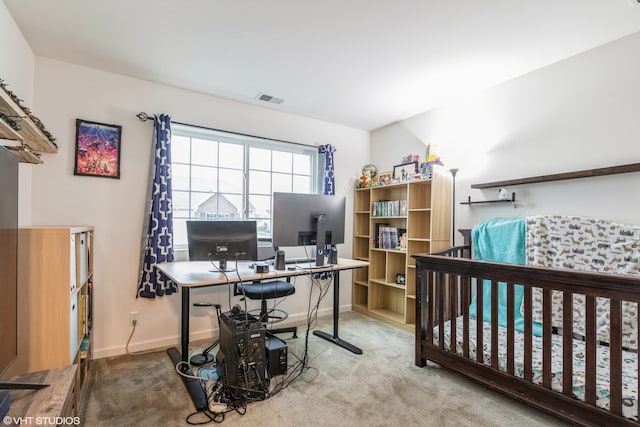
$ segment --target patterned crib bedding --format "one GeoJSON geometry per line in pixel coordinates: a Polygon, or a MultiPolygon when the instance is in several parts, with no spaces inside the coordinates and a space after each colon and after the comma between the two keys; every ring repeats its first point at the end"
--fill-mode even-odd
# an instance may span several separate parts
{"type": "MultiPolygon", "coordinates": [[[[623,351],[622,357],[623,383],[622,397],[623,401],[623,417],[638,421],[637,406],[638,391],[637,387],[638,365],[636,353],[623,351]]],[[[609,346],[597,346],[596,368],[596,406],[603,409],[609,410],[609,346]]],[[[574,356],[573,365],[573,394],[576,399],[584,400],[585,368],[585,345],[584,341],[573,339],[573,352],[574,356]]],[[[552,335],[552,389],[557,392],[562,393],[562,336],[552,335]]],[[[524,378],[524,334],[515,330],[514,343],[514,373],[517,377],[524,378]]],[[[542,338],[533,336],[533,355],[532,359],[533,383],[542,385],[542,338]]],[[[507,329],[499,326],[498,331],[499,350],[498,365],[499,370],[506,371],[507,329]]],[[[491,338],[491,323],[483,322],[484,363],[490,366],[491,356],[490,346],[491,338]]],[[[477,359],[476,337],[476,322],[475,318],[469,318],[469,357],[472,361],[477,359]]],[[[456,352],[461,355],[463,351],[462,344],[464,318],[460,317],[456,320],[457,336],[456,352]]],[[[445,326],[445,338],[444,345],[446,350],[451,352],[450,341],[451,321],[446,321],[445,326]]],[[[434,329],[434,344],[439,342],[439,329],[436,325],[434,329]]]]}

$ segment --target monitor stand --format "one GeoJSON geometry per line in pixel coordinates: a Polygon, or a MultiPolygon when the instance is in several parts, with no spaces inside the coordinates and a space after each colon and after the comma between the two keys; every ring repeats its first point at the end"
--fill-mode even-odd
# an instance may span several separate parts
{"type": "Polygon", "coordinates": [[[232,267],[228,267],[228,264],[226,259],[222,259],[218,261],[218,267],[215,267],[215,263],[214,266],[208,271],[211,272],[232,272],[236,271],[236,269],[232,267]]]}

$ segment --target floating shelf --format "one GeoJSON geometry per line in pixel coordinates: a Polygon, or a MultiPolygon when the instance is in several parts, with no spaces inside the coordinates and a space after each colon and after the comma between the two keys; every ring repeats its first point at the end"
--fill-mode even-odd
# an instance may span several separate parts
{"type": "Polygon", "coordinates": [[[471,185],[471,188],[478,189],[492,188],[513,185],[526,184],[544,182],[572,179],[578,178],[602,176],[626,173],[635,172],[640,172],[640,163],[629,164],[609,167],[562,173],[546,175],[517,179],[476,184],[471,185]]]}
{"type": "Polygon", "coordinates": [[[516,194],[517,193],[513,192],[510,199],[484,200],[486,201],[472,201],[470,196],[468,197],[468,201],[466,202],[460,202],[461,205],[485,204],[492,203],[512,203],[516,201],[516,194]]]}

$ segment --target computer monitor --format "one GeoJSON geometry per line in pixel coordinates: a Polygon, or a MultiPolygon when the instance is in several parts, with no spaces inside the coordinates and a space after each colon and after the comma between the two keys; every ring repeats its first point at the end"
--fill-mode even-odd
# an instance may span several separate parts
{"type": "Polygon", "coordinates": [[[187,221],[187,233],[189,252],[189,260],[194,261],[218,261],[219,268],[214,267],[209,271],[234,271],[233,267],[228,267],[227,260],[257,260],[257,236],[256,221],[231,221],[227,220],[215,221],[187,221]]]}
{"type": "Polygon", "coordinates": [[[345,206],[345,197],[341,196],[274,192],[273,224],[273,246],[277,248],[291,246],[297,246],[316,245],[316,265],[326,265],[324,258],[327,254],[327,247],[344,242],[345,206]]]}

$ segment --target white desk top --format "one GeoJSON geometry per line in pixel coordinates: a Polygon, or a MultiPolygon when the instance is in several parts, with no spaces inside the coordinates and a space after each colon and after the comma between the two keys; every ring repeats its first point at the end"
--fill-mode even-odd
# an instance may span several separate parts
{"type": "MultiPolygon", "coordinates": [[[[156,268],[180,286],[189,287],[197,287],[217,285],[247,281],[272,280],[278,278],[284,278],[328,271],[339,271],[359,268],[369,266],[369,261],[339,258],[337,264],[319,268],[313,267],[310,263],[299,264],[295,270],[288,270],[281,271],[275,270],[274,266],[269,266],[269,273],[254,273],[253,269],[249,267],[250,261],[238,261],[237,270],[223,274],[219,272],[210,272],[212,265],[207,261],[187,261],[157,264],[156,268]]],[[[234,262],[228,262],[228,267],[236,267],[234,262]]],[[[295,266],[287,265],[287,268],[295,266]]]]}

